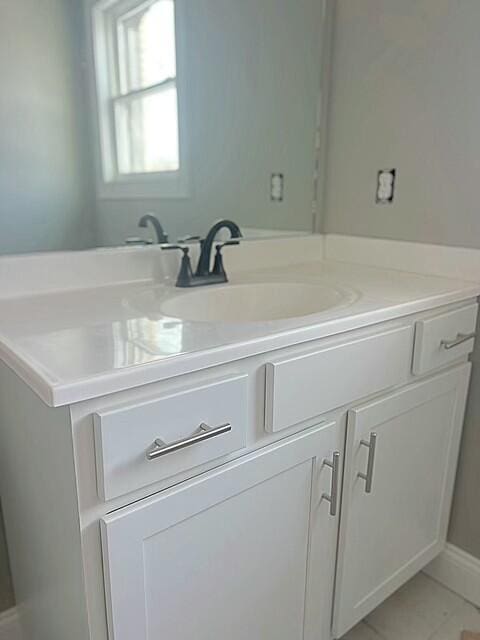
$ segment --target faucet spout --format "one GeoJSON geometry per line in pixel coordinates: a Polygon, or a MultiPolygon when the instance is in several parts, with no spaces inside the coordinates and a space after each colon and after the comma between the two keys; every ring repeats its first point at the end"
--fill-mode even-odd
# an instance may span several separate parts
{"type": "Polygon", "coordinates": [[[157,244],[164,244],[168,243],[168,236],[165,232],[160,222],[156,216],[152,214],[145,214],[140,220],[138,226],[141,228],[147,228],[149,223],[153,226],[157,237],[157,244]]]}
{"type": "Polygon", "coordinates": [[[223,219],[214,224],[209,231],[205,239],[201,243],[201,252],[196,271],[196,276],[204,277],[208,275],[210,271],[210,266],[212,249],[215,239],[221,229],[227,228],[231,234],[231,238],[239,238],[243,237],[239,226],[231,220],[223,219]]]}
{"type": "Polygon", "coordinates": [[[183,253],[181,265],[176,285],[178,287],[187,288],[219,284],[228,282],[228,278],[224,266],[222,253],[222,248],[226,246],[238,245],[242,234],[237,224],[229,220],[221,220],[214,225],[209,231],[205,240],[201,241],[201,252],[197,268],[195,274],[193,273],[189,254],[189,247],[179,244],[174,245],[162,244],[162,250],[181,250],[183,253]],[[210,271],[210,259],[213,244],[218,233],[223,228],[229,229],[231,234],[232,239],[220,243],[216,245],[216,252],[214,266],[210,271]]]}

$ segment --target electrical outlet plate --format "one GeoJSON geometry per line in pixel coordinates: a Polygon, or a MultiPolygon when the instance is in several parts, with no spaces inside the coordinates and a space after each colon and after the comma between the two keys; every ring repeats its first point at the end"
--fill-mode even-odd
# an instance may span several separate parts
{"type": "Polygon", "coordinates": [[[272,202],[281,203],[284,199],[284,175],[281,173],[275,173],[271,175],[270,196],[272,202]]]}
{"type": "Polygon", "coordinates": [[[396,169],[384,169],[378,171],[377,181],[376,204],[393,204],[395,193],[396,175],[397,173],[396,169]]]}

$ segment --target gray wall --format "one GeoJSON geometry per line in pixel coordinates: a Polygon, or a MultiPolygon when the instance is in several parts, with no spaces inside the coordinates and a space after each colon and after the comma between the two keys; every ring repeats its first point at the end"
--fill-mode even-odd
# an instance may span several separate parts
{"type": "MultiPolygon", "coordinates": [[[[480,48],[478,29],[480,22],[480,1],[474,0],[335,0],[336,9],[330,113],[327,183],[324,230],[328,232],[427,242],[480,248],[479,186],[480,182],[480,77],[478,71],[480,48]],[[398,168],[397,196],[393,206],[375,205],[375,185],[377,169],[398,168]]],[[[480,558],[480,503],[478,499],[480,478],[480,344],[477,349],[450,531],[451,542],[480,558]]]]}
{"type": "Polygon", "coordinates": [[[334,68],[331,100],[330,143],[325,231],[465,246],[480,247],[479,183],[480,169],[480,80],[478,76],[480,3],[476,0],[338,0],[334,52],[334,68]],[[377,169],[398,168],[397,201],[391,207],[375,205],[375,185],[377,169]]]}
{"type": "MultiPolygon", "coordinates": [[[[83,20],[77,0],[0,0],[0,79],[1,83],[0,116],[0,254],[53,249],[83,248],[92,244],[92,190],[88,157],[84,97],[79,81],[82,73],[80,54],[83,20]]],[[[13,594],[10,581],[6,546],[0,511],[0,612],[13,605],[13,594]]]]}
{"type": "Polygon", "coordinates": [[[10,576],[10,570],[8,556],[2,519],[2,513],[0,507],[0,613],[14,605],[14,596],[10,576]]]}
{"type": "Polygon", "coordinates": [[[0,0],[0,69],[1,89],[0,114],[0,254],[42,250],[80,248],[92,245],[92,206],[86,143],[86,131],[84,94],[78,81],[82,72],[80,55],[83,19],[79,12],[82,4],[77,0],[0,0]]]}
{"type": "Polygon", "coordinates": [[[188,234],[204,234],[210,225],[219,218],[230,217],[243,226],[312,232],[312,202],[314,194],[315,135],[320,75],[322,1],[314,0],[231,0],[220,2],[216,0],[179,0],[178,11],[184,14],[186,49],[185,63],[187,116],[191,155],[191,192],[188,198],[180,200],[129,201],[99,200],[98,204],[99,244],[119,244],[129,235],[138,235],[137,224],[139,217],[147,211],[156,212],[172,238],[188,234]],[[270,201],[270,174],[282,171],[285,176],[285,200],[281,205],[270,201]]]}

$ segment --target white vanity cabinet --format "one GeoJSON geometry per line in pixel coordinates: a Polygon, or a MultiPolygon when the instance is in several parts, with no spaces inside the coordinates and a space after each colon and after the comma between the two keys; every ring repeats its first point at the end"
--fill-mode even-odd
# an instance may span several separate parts
{"type": "Polygon", "coordinates": [[[56,408],[48,407],[4,364],[0,364],[0,475],[3,505],[17,596],[28,634],[37,640],[330,640],[343,634],[438,554],[445,542],[470,371],[469,357],[478,305],[470,299],[465,302],[254,355],[56,408]]]}
{"type": "Polygon", "coordinates": [[[330,628],[338,521],[340,478],[339,450],[343,443],[343,430],[335,422],[321,425],[281,441],[157,495],[104,517],[101,522],[104,557],[110,640],[150,640],[161,638],[176,640],[312,640],[329,637],[330,628]]]}
{"type": "Polygon", "coordinates": [[[340,637],[438,554],[445,542],[470,370],[468,363],[426,380],[410,385],[399,391],[348,411],[346,454],[334,620],[334,636],[340,637]]]}

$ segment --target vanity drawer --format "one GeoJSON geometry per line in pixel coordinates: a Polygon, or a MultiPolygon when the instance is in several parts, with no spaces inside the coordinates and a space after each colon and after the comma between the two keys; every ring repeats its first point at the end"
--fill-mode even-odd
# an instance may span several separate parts
{"type": "Polygon", "coordinates": [[[101,499],[108,500],[175,475],[245,447],[248,393],[247,388],[247,375],[238,375],[213,381],[205,385],[186,389],[148,401],[94,413],[94,426],[98,492],[101,499]]]}
{"type": "Polygon", "coordinates": [[[413,326],[401,326],[322,349],[300,356],[271,361],[266,365],[266,430],[275,432],[318,416],[323,413],[390,387],[404,383],[408,378],[411,366],[413,335],[413,326]]]}
{"type": "Polygon", "coordinates": [[[419,375],[441,367],[469,354],[473,351],[478,308],[476,303],[465,307],[416,322],[413,373],[419,375]]]}

